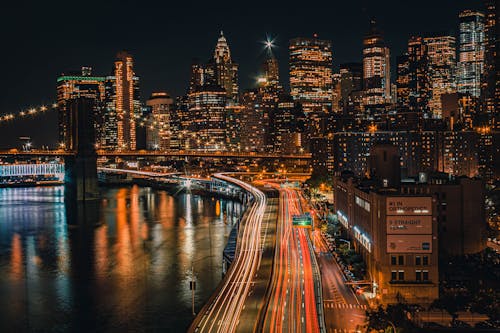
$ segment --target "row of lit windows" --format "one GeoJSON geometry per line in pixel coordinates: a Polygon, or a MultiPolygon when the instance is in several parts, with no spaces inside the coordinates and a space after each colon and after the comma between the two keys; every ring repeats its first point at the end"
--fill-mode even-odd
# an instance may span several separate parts
{"type": "Polygon", "coordinates": [[[357,196],[355,196],[355,203],[359,206],[361,207],[368,212],[370,212],[370,203],[367,201],[357,196]]]}

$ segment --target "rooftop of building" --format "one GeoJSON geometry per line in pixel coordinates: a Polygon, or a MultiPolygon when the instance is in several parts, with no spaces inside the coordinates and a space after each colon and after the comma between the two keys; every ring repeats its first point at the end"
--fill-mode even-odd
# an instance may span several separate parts
{"type": "Polygon", "coordinates": [[[407,187],[437,185],[443,186],[444,185],[460,185],[464,180],[478,182],[482,182],[482,180],[478,178],[472,178],[465,176],[459,176],[457,177],[447,173],[442,172],[422,173],[418,176],[405,178],[401,179],[401,185],[399,188],[391,187],[384,187],[380,185],[380,181],[378,179],[366,177],[362,178],[356,177],[354,173],[348,170],[340,172],[337,176],[339,180],[345,183],[349,182],[351,179],[353,185],[358,189],[366,193],[374,192],[385,195],[394,194],[400,194],[402,193],[401,189],[407,187]]]}

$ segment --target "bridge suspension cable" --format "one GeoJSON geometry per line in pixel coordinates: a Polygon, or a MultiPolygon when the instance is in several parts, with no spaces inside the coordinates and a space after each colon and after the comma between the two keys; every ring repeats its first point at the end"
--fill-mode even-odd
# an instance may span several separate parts
{"type": "Polygon", "coordinates": [[[47,112],[45,111],[53,110],[57,109],[57,104],[53,103],[55,104],[49,105],[43,105],[22,110],[16,113],[8,113],[1,115],[0,116],[0,124],[5,123],[9,121],[13,121],[18,119],[23,118],[30,116],[34,116],[40,114],[47,112]]]}
{"type": "MultiPolygon", "coordinates": [[[[54,103],[50,105],[44,105],[33,107],[13,113],[5,113],[0,116],[0,124],[9,122],[24,118],[31,116],[35,116],[50,111],[59,109],[57,103],[54,103]]],[[[168,128],[167,124],[154,120],[148,125],[148,116],[135,115],[134,119],[141,128],[147,126],[158,129],[163,128],[168,128]]]]}

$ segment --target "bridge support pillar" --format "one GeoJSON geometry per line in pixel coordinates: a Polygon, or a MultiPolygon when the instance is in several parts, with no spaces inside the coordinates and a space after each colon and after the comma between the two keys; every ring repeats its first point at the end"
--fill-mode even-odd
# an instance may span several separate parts
{"type": "Polygon", "coordinates": [[[67,217],[67,223],[75,225],[95,225],[99,223],[99,191],[97,177],[97,155],[95,149],[95,134],[93,118],[94,103],[92,99],[86,98],[78,98],[69,101],[68,109],[71,114],[71,118],[77,120],[72,123],[71,132],[73,136],[73,145],[72,150],[76,151],[75,156],[67,156],[65,159],[65,197],[67,217]]]}

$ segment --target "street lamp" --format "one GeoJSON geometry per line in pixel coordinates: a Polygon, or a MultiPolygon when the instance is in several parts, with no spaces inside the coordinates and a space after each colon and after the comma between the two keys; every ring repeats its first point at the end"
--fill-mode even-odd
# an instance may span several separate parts
{"type": "Polygon", "coordinates": [[[192,294],[192,315],[194,316],[196,315],[195,310],[195,305],[194,300],[195,296],[196,282],[194,272],[194,268],[192,264],[191,268],[191,272],[190,287],[192,294]]]}
{"type": "MultiPolygon", "coordinates": [[[[194,264],[209,257],[210,256],[206,256],[195,260],[192,260],[191,262],[190,279],[189,284],[191,292],[192,314],[194,316],[196,315],[195,308],[195,299],[196,281],[194,271],[194,264]]],[[[209,227],[209,231],[210,233],[210,229],[209,227]]]]}

